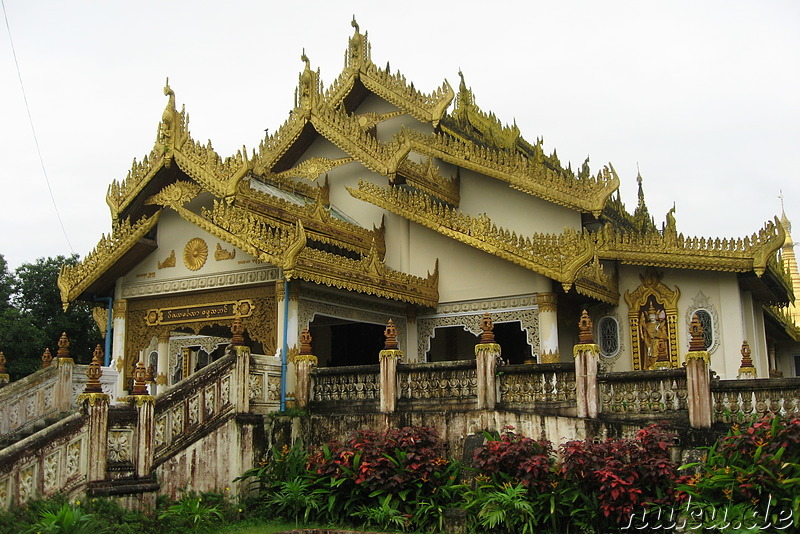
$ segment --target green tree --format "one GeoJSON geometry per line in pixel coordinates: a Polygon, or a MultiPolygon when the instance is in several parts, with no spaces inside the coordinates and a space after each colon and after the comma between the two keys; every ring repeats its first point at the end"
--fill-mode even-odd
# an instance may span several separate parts
{"type": "Polygon", "coordinates": [[[78,363],[86,363],[90,361],[93,348],[102,341],[102,337],[92,317],[91,306],[85,303],[73,303],[65,313],[63,309],[57,282],[61,265],[78,263],[77,255],[67,258],[63,256],[39,259],[32,263],[24,263],[11,274],[3,257],[0,254],[0,351],[3,351],[8,361],[7,367],[13,381],[41,368],[41,355],[47,347],[55,357],[58,348],[57,344],[62,332],[66,332],[70,342],[70,355],[78,363]]]}

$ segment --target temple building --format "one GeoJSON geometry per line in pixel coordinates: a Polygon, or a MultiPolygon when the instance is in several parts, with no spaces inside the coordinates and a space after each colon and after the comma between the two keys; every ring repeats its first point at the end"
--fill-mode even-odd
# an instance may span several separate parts
{"type": "Polygon", "coordinates": [[[712,368],[721,378],[736,378],[744,369],[759,378],[800,374],[800,332],[793,294],[800,286],[788,220],[777,217],[751,236],[730,239],[690,237],[677,232],[674,207],[658,225],[648,211],[640,175],[637,205],[631,214],[620,200],[620,179],[611,164],[591,172],[587,161],[575,170],[544,151],[541,140],[527,142],[516,125],[508,126],[480,107],[462,75],[457,91],[447,82],[425,94],[401,75],[375,65],[367,37],[354,21],[341,74],[326,85],[305,54],[290,117],[254,149],[225,157],[190,136],[188,115],[178,104],[169,82],[153,149],[107,190],[113,228],[78,265],[63,269],[58,280],[64,304],[105,298],[113,303],[102,326],[111,340],[110,364],[119,371],[118,395],[124,395],[139,360],[149,368],[159,394],[221,356],[231,339],[234,319],[241,319],[251,352],[275,357],[260,386],[267,403],[291,403],[300,332],[309,328],[320,367],[376,364],[387,320],[393,320],[406,363],[471,359],[484,312],[490,312],[504,359],[513,364],[571,361],[581,309],[592,315],[603,371],[629,371],[681,367],[689,344],[688,328],[694,314],[701,322],[712,368]],[[741,364],[745,340],[753,363],[741,364]]]}

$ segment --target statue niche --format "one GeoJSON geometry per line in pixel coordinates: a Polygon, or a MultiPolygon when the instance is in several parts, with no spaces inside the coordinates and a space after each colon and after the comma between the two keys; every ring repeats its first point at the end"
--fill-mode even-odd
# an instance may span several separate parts
{"type": "Polygon", "coordinates": [[[641,285],[632,292],[626,291],[625,296],[629,309],[633,370],[645,370],[675,368],[679,367],[677,331],[677,303],[680,293],[677,287],[673,290],[661,283],[661,274],[652,269],[647,269],[644,274],[640,275],[641,285]]]}

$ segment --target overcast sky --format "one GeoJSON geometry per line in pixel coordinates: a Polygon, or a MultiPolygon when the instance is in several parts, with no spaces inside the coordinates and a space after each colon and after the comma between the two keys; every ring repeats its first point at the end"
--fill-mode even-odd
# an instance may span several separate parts
{"type": "Polygon", "coordinates": [[[675,201],[678,230],[688,235],[738,238],[756,231],[781,211],[780,190],[784,192],[786,213],[800,229],[800,1],[540,2],[343,2],[147,1],[143,2],[3,0],[47,176],[71,246],[59,226],[32,134],[5,24],[0,26],[0,252],[13,268],[40,257],[76,253],[84,257],[111,226],[105,195],[109,182],[124,179],[133,159],[149,153],[166,99],[162,93],[165,77],[191,116],[190,129],[195,140],[210,140],[224,158],[245,144],[249,150],[284,121],[293,102],[303,47],[326,86],[341,72],[353,13],[370,38],[374,63],[400,70],[419,89],[430,93],[446,79],[457,90],[460,67],[480,106],[510,124],[514,119],[529,142],[543,136],[547,153],[555,148],[562,161],[578,165],[589,155],[592,171],[611,161],[622,180],[621,194],[629,209],[635,208],[637,163],[643,176],[647,203],[659,226],[675,201]]]}

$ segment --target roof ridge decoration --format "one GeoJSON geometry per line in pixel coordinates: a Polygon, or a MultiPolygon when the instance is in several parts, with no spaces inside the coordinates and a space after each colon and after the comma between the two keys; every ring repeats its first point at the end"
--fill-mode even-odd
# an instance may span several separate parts
{"type": "Polygon", "coordinates": [[[537,233],[532,236],[524,236],[495,225],[488,216],[482,214],[477,217],[462,213],[424,194],[396,187],[383,188],[361,180],[358,189],[347,188],[351,195],[434,230],[444,235],[553,279],[561,283],[566,292],[570,289],[580,269],[594,257],[594,243],[586,232],[566,228],[562,234],[543,234],[537,233]]]}
{"type": "Polygon", "coordinates": [[[277,176],[288,178],[302,178],[310,181],[314,181],[320,176],[327,173],[336,168],[356,160],[351,157],[336,158],[312,157],[288,169],[277,174],[277,176]]]}
{"type": "Polygon", "coordinates": [[[452,206],[458,206],[460,202],[460,173],[456,173],[455,177],[448,179],[439,172],[439,167],[433,164],[433,159],[428,157],[425,163],[418,163],[407,158],[401,161],[396,173],[403,177],[406,183],[452,206]]]}
{"type": "Polygon", "coordinates": [[[126,253],[141,239],[154,228],[159,219],[161,209],[149,217],[145,216],[132,224],[129,218],[112,222],[112,230],[110,234],[103,234],[94,249],[79,263],[75,265],[62,265],[57,282],[60,292],[64,309],[87,288],[106,270],[126,253]]]}
{"type": "Polygon", "coordinates": [[[442,133],[427,134],[403,128],[396,136],[408,138],[412,149],[425,155],[493,177],[507,183],[513,188],[562,206],[599,216],[609,197],[620,185],[619,179],[612,165],[605,166],[595,177],[580,178],[573,175],[555,172],[542,163],[517,153],[510,153],[467,142],[442,133]]]}
{"type": "Polygon", "coordinates": [[[189,127],[189,116],[184,106],[179,113],[175,106],[175,94],[167,80],[164,91],[168,101],[157,129],[156,141],[152,150],[139,163],[135,158],[127,177],[121,182],[114,180],[109,186],[106,199],[114,219],[118,218],[144,188],[155,176],[161,168],[169,168],[174,161],[182,171],[195,180],[204,188],[219,197],[231,196],[235,190],[236,183],[253,168],[245,147],[232,156],[222,159],[213,148],[209,140],[204,146],[191,138],[189,127]]]}
{"type": "Polygon", "coordinates": [[[785,238],[785,232],[778,219],[766,223],[760,231],[744,238],[732,239],[685,237],[682,233],[678,234],[674,224],[669,219],[663,233],[653,229],[645,234],[616,229],[608,222],[596,235],[598,253],[602,259],[613,259],[628,264],[664,267],[737,272],[745,272],[754,271],[760,277],[771,264],[771,260],[782,245],[785,238]]]}
{"type": "Polygon", "coordinates": [[[346,221],[331,216],[327,194],[327,179],[324,187],[316,187],[311,191],[313,195],[301,206],[250,187],[248,180],[243,180],[239,185],[234,207],[246,210],[254,217],[269,225],[286,228],[293,225],[293,220],[301,220],[309,237],[322,243],[334,245],[363,255],[368,253],[372,242],[377,241],[381,257],[385,256],[384,226],[370,230],[346,221]]]}

